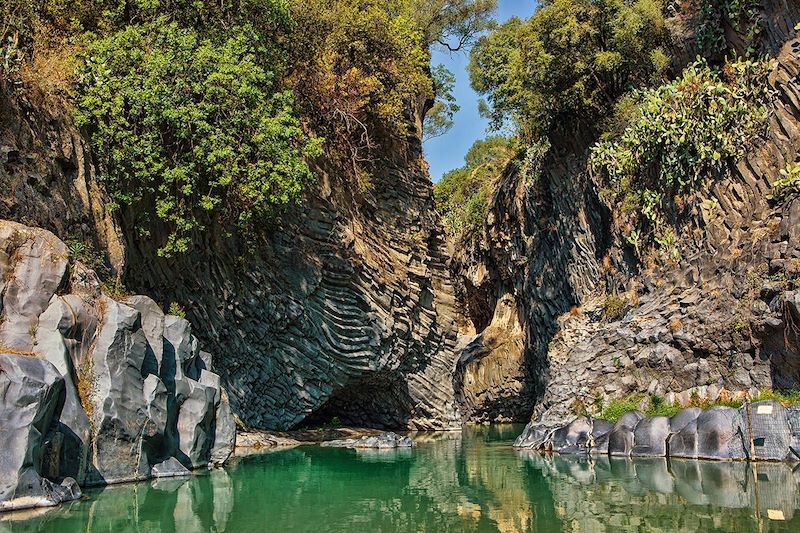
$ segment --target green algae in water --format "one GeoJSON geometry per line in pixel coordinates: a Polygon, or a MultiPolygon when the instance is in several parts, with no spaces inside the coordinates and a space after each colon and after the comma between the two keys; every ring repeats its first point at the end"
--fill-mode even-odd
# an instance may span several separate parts
{"type": "Polygon", "coordinates": [[[639,460],[548,456],[512,450],[511,443],[522,427],[498,426],[453,433],[417,434],[414,450],[356,450],[304,447],[241,458],[227,468],[201,472],[193,477],[111,487],[87,492],[87,499],[54,509],[14,515],[0,515],[0,531],[171,532],[220,531],[330,532],[511,532],[738,531],[800,531],[800,473],[785,464],[758,464],[652,459],[639,460]]]}

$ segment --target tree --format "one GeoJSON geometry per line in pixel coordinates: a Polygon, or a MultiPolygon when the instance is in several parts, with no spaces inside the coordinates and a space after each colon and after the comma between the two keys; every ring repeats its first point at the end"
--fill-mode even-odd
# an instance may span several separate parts
{"type": "Polygon", "coordinates": [[[513,156],[514,152],[511,141],[503,136],[496,135],[475,142],[465,157],[465,166],[447,172],[435,186],[434,193],[437,208],[449,232],[454,235],[473,231],[479,228],[485,220],[491,184],[500,174],[513,156]]]}
{"type": "Polygon", "coordinates": [[[462,50],[473,42],[480,33],[492,26],[492,15],[496,7],[497,0],[404,0],[406,7],[422,30],[428,45],[437,43],[452,52],[462,50]]]}
{"type": "Polygon", "coordinates": [[[460,110],[460,106],[456,103],[456,99],[452,92],[456,81],[455,76],[443,65],[438,65],[432,69],[432,76],[435,96],[435,101],[425,116],[423,130],[423,139],[428,140],[443,135],[452,128],[454,115],[460,110]]]}
{"type": "Polygon", "coordinates": [[[246,232],[287,204],[298,200],[312,177],[305,158],[319,154],[318,141],[303,133],[292,92],[280,88],[278,73],[262,62],[274,54],[251,25],[233,27],[229,37],[213,39],[162,17],[147,25],[134,25],[92,43],[87,49],[76,93],[76,123],[90,134],[93,147],[102,167],[98,178],[117,204],[129,206],[140,231],[148,232],[156,218],[170,230],[159,251],[162,256],[189,250],[192,233],[203,229],[209,222],[224,223],[246,232]]]}
{"type": "Polygon", "coordinates": [[[515,124],[523,138],[529,140],[547,133],[552,125],[565,123],[557,117],[583,117],[592,123],[607,113],[618,97],[633,86],[646,85],[658,80],[669,64],[669,58],[665,51],[668,35],[664,21],[664,0],[553,0],[540,7],[528,21],[512,19],[489,34],[480,38],[472,49],[470,61],[470,74],[473,87],[487,97],[486,111],[496,128],[509,120],[515,124]]]}

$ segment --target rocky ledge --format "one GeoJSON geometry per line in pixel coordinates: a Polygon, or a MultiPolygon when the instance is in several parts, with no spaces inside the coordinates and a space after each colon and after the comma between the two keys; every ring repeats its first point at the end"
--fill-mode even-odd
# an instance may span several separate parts
{"type": "Polygon", "coordinates": [[[355,448],[392,449],[399,448],[408,448],[413,446],[413,442],[411,438],[407,436],[401,436],[393,432],[387,432],[377,436],[365,436],[355,439],[334,440],[321,443],[321,446],[326,447],[355,448]]]}
{"type": "Polygon", "coordinates": [[[226,462],[235,445],[235,423],[219,376],[211,371],[211,355],[201,351],[187,319],[165,314],[154,301],[144,296],[110,297],[94,272],[77,261],[70,261],[68,247],[50,232],[7,221],[0,221],[0,460],[0,511],[52,505],[80,497],[80,487],[188,474],[191,469],[226,462]]]}
{"type": "Polygon", "coordinates": [[[627,411],[616,423],[585,417],[579,417],[565,425],[529,424],[515,442],[514,447],[570,454],[595,454],[638,457],[670,457],[727,460],[782,461],[800,462],[800,406],[785,407],[773,399],[745,405],[738,409],[727,407],[714,407],[709,409],[687,408],[670,417],[664,416],[646,417],[638,411],[627,411]]]}

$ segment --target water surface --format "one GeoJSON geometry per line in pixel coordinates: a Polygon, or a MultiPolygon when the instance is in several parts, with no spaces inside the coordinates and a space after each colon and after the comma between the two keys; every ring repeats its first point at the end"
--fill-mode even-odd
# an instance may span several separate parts
{"type": "Polygon", "coordinates": [[[800,531],[800,472],[782,464],[761,464],[754,468],[746,464],[655,459],[633,460],[599,458],[551,457],[516,451],[509,446],[522,427],[499,426],[456,433],[415,435],[417,446],[412,450],[386,451],[360,451],[313,447],[298,448],[241,458],[226,468],[202,472],[192,478],[117,486],[87,492],[85,499],[56,509],[24,515],[0,515],[0,532],[44,531],[127,532],[264,531],[287,532],[511,532],[736,531],[800,531]]]}

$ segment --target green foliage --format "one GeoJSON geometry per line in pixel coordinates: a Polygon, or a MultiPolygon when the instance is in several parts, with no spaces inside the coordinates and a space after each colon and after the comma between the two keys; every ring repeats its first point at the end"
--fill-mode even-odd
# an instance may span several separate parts
{"type": "Polygon", "coordinates": [[[664,398],[658,395],[651,394],[647,405],[644,412],[645,416],[672,416],[682,409],[677,403],[668,404],[664,398]]]}
{"type": "Polygon", "coordinates": [[[796,390],[782,390],[782,391],[764,388],[762,388],[756,396],[751,400],[754,402],[765,400],[775,400],[787,407],[800,404],[800,391],[796,390]]]}
{"type": "Polygon", "coordinates": [[[92,243],[84,240],[77,236],[69,236],[64,241],[67,247],[70,259],[73,261],[79,261],[89,268],[95,271],[98,276],[102,279],[108,275],[108,270],[104,256],[96,249],[92,243]]]}
{"type": "Polygon", "coordinates": [[[457,51],[462,50],[471,43],[476,36],[492,25],[491,16],[497,6],[497,0],[390,0],[387,4],[399,4],[399,8],[422,29],[426,45],[437,43],[449,51],[457,51]]]}
{"type": "Polygon", "coordinates": [[[170,315],[177,316],[181,318],[185,318],[186,314],[184,309],[181,305],[176,302],[171,302],[168,309],[168,314],[170,315]]]}
{"type": "Polygon", "coordinates": [[[73,49],[83,52],[77,85],[63,92],[75,94],[76,119],[89,136],[101,167],[99,179],[112,197],[112,207],[125,206],[141,235],[166,236],[158,245],[162,256],[189,250],[193,235],[215,224],[246,234],[300,198],[312,178],[307,162],[321,153],[319,138],[326,138],[326,162],[339,171],[350,169],[359,186],[366,187],[377,147],[402,149],[424,101],[436,101],[428,125],[440,131],[449,127],[457,107],[451,93],[452,81],[440,69],[429,70],[429,46],[436,42],[451,48],[463,47],[488,26],[497,0],[238,0],[234,2],[201,2],[194,0],[46,0],[39,2],[9,0],[0,4],[0,76],[13,75],[37,50],[50,49],[74,59],[73,49]]]}
{"type": "Polygon", "coordinates": [[[784,202],[800,196],[800,163],[793,162],[787,164],[785,168],[780,170],[781,178],[774,182],[769,199],[778,202],[784,202]]]}
{"type": "Polygon", "coordinates": [[[524,151],[524,155],[520,164],[520,169],[523,179],[529,184],[535,183],[539,178],[543,170],[543,166],[544,160],[551,147],[550,142],[545,138],[540,138],[528,144],[524,151]]]}
{"type": "Polygon", "coordinates": [[[760,37],[763,31],[763,20],[760,0],[702,0],[700,5],[698,26],[695,34],[695,38],[699,48],[707,55],[721,57],[728,51],[728,45],[725,35],[725,24],[729,25],[736,32],[745,36],[748,57],[758,52],[760,37]]]}
{"type": "Polygon", "coordinates": [[[431,107],[425,115],[423,130],[423,138],[426,140],[443,135],[452,128],[454,115],[460,110],[452,91],[455,85],[455,76],[443,65],[436,65],[432,70],[435,99],[431,107]]]}
{"type": "Polygon", "coordinates": [[[670,61],[666,49],[668,34],[664,21],[664,0],[554,0],[543,4],[528,21],[513,18],[489,34],[480,38],[472,50],[470,60],[470,74],[473,87],[479,92],[487,95],[488,101],[483,110],[492,120],[494,126],[499,127],[509,119],[514,122],[525,141],[547,135],[553,125],[560,125],[555,119],[562,116],[580,117],[591,123],[604,116],[615,100],[632,86],[647,85],[660,78],[670,61]]]}
{"type": "Polygon", "coordinates": [[[639,410],[644,400],[644,395],[638,394],[632,394],[624,398],[611,400],[601,413],[600,418],[608,421],[615,422],[619,420],[624,413],[633,410],[639,410]]]}
{"type": "Polygon", "coordinates": [[[605,300],[603,316],[606,321],[611,322],[623,318],[627,304],[625,299],[615,295],[608,295],[605,300]]]}
{"type": "Polygon", "coordinates": [[[76,122],[90,133],[92,144],[103,168],[99,178],[116,203],[133,207],[140,216],[139,224],[152,222],[142,217],[154,214],[173,230],[158,253],[165,255],[188,251],[192,233],[204,229],[210,221],[231,221],[244,231],[274,214],[279,207],[298,200],[312,176],[303,158],[319,154],[318,141],[303,134],[291,91],[278,90],[275,72],[269,71],[263,61],[272,55],[252,26],[241,26],[231,32],[232,36],[215,41],[161,18],[150,24],[133,26],[97,41],[87,49],[79,83],[76,122]]]}
{"type": "Polygon", "coordinates": [[[466,154],[464,166],[446,173],[435,187],[434,192],[437,208],[449,233],[455,235],[475,231],[483,225],[487,213],[489,189],[494,180],[498,177],[510,160],[513,154],[509,139],[502,136],[491,136],[484,140],[477,140],[466,154]]]}
{"type": "Polygon", "coordinates": [[[708,178],[726,175],[728,166],[744,155],[752,145],[765,131],[772,94],[767,83],[769,62],[739,61],[726,64],[721,70],[711,68],[703,62],[698,62],[686,69],[680,78],[657,88],[633,93],[634,110],[626,110],[629,116],[627,127],[613,139],[599,142],[592,148],[592,167],[605,174],[621,207],[619,215],[629,230],[629,241],[637,247],[643,239],[642,232],[652,237],[663,248],[675,248],[676,239],[665,216],[669,200],[678,195],[692,192],[708,178]]]}

